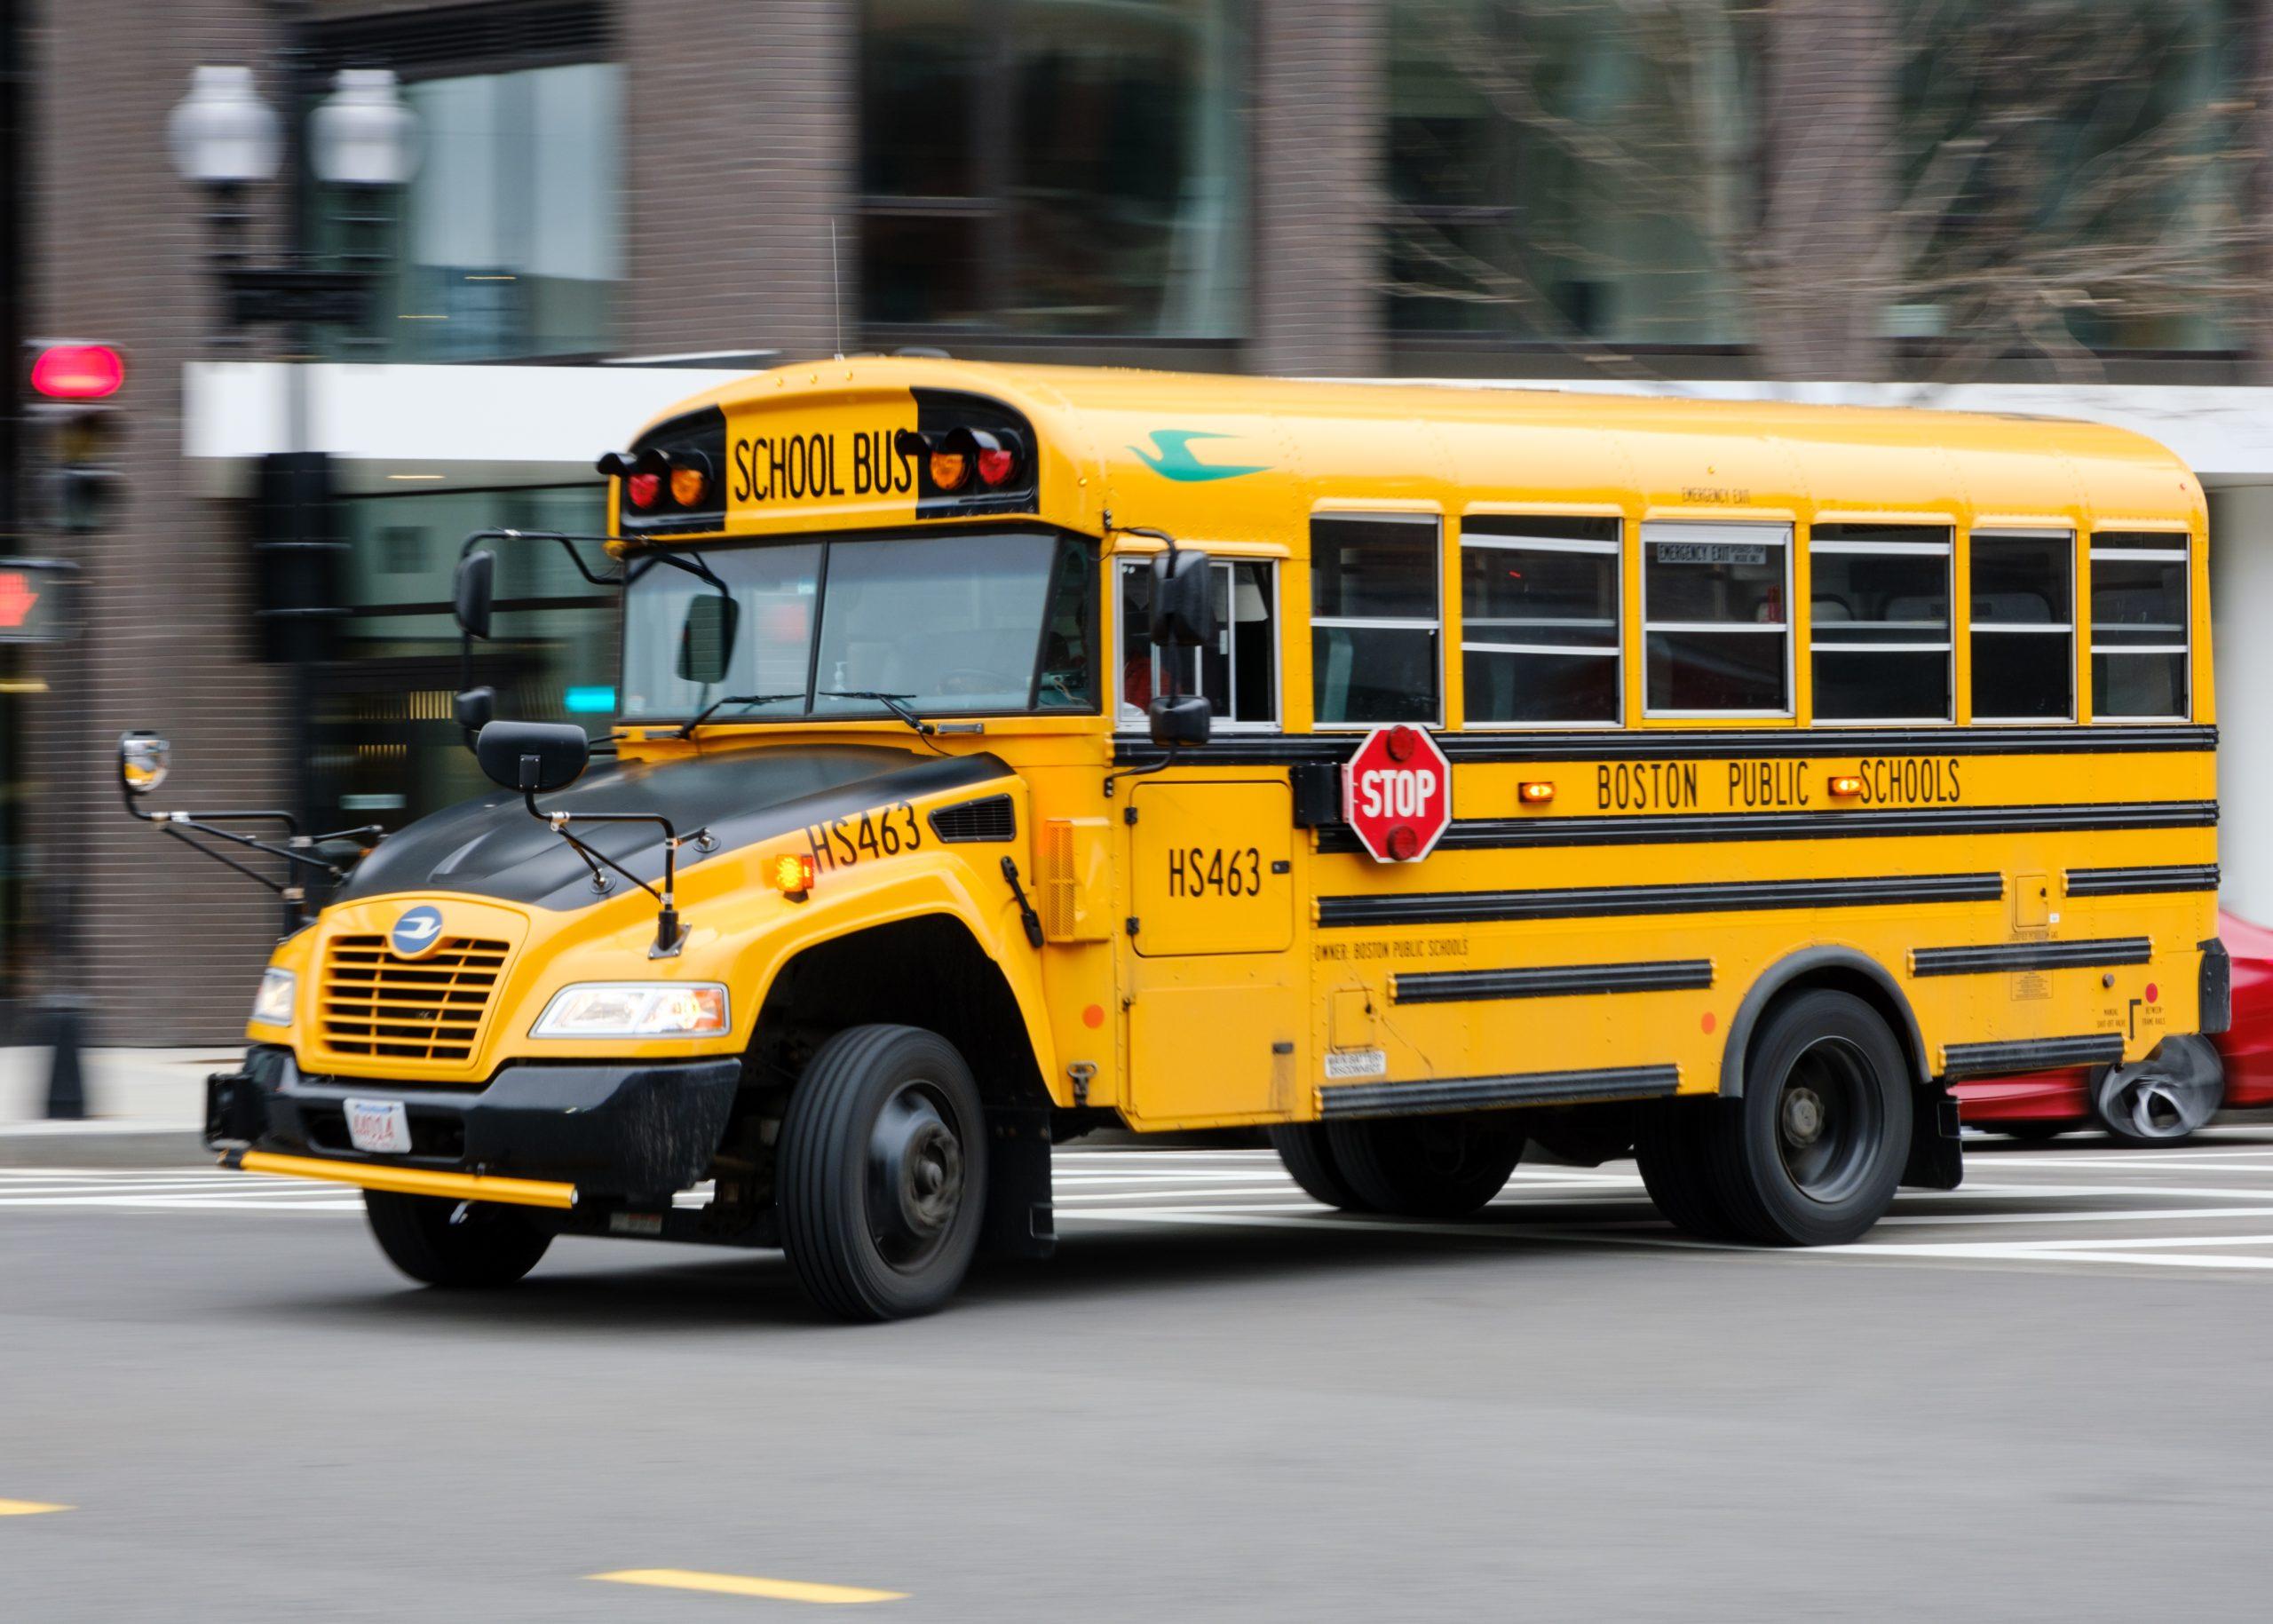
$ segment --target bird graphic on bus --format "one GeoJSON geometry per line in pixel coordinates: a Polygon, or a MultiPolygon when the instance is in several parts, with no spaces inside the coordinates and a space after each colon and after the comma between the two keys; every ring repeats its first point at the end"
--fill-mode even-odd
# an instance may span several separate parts
{"type": "Polygon", "coordinates": [[[1269,464],[1221,465],[1200,463],[1189,448],[1193,441],[1233,437],[1214,432],[1176,430],[1155,430],[1147,437],[1152,441],[1152,450],[1133,444],[1127,448],[1162,477],[1180,482],[1205,482],[1268,471],[1269,464]]]}

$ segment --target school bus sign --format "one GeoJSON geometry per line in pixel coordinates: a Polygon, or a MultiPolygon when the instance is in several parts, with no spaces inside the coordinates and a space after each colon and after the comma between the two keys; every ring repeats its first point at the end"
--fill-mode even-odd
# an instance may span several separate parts
{"type": "Polygon", "coordinates": [[[1417,861],[1430,854],[1451,820],[1449,762],[1430,735],[1420,727],[1400,725],[1374,729],[1343,767],[1345,819],[1367,853],[1383,862],[1417,861]]]}

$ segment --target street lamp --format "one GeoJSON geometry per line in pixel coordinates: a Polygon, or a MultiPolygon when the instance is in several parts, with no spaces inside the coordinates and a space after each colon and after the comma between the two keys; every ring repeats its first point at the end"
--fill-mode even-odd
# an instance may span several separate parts
{"type": "Polygon", "coordinates": [[[265,183],[274,178],[282,156],[277,115],[258,95],[252,69],[240,66],[201,66],[194,70],[191,92],[170,111],[167,136],[177,171],[185,180],[214,188],[265,183]]]}
{"type": "Polygon", "coordinates": [[[401,187],[414,177],[420,158],[417,116],[400,95],[395,74],[386,69],[343,69],[336,75],[334,93],[314,111],[310,124],[315,172],[321,179],[334,185],[370,188],[401,187]]]}

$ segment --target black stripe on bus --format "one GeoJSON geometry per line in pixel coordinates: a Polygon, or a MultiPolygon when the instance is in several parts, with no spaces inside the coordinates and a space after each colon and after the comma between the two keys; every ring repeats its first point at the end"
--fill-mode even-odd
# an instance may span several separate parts
{"type": "Polygon", "coordinates": [[[2106,1033],[2075,1036],[1950,1045],[1946,1048],[1944,1076],[1952,1078],[2024,1073],[2032,1071],[2120,1062],[2125,1043],[2120,1034],[2106,1033]]]}
{"type": "MultiPolygon", "coordinates": [[[[1765,758],[2138,753],[2208,753],[2215,749],[2217,732],[2212,725],[2089,725],[2063,726],[1825,729],[1631,730],[1514,734],[1430,730],[1442,749],[1456,763],[1765,758]]],[[[1354,733],[1229,735],[1178,751],[1178,765],[1286,765],[1346,761],[1364,735],[1354,733]]],[[[1141,765],[1159,762],[1162,752],[1142,735],[1121,734],[1114,740],[1117,765],[1141,765]]]]}
{"type": "Polygon", "coordinates": [[[1565,965],[1393,975],[1390,980],[1391,1002],[1401,1004],[1500,1000],[1562,995],[1709,988],[1714,981],[1712,961],[1692,960],[1565,965]]]}
{"type": "Polygon", "coordinates": [[[2047,942],[1987,945],[1914,949],[1911,955],[1912,974],[1920,977],[2075,967],[2100,967],[2147,963],[2152,959],[2151,939],[2134,937],[2047,942]]]}
{"type": "Polygon", "coordinates": [[[1427,924],[1666,914],[1754,911],[1826,907],[1881,907],[1918,903],[2000,899],[2004,892],[2002,876],[1994,873],[1853,877],[1779,881],[1582,887],[1548,890],[1325,896],[1318,899],[1318,924],[1324,929],[1368,925],[1427,924]]]}
{"type": "Polygon", "coordinates": [[[1582,1101],[1664,1097],[1676,1093],[1678,1068],[1671,1064],[1473,1077],[1406,1082],[1382,1082],[1322,1087],[1318,1090],[1320,1116],[1333,1118],[1423,1114],[1491,1106],[1564,1104],[1582,1101]]]}
{"type": "MultiPolygon", "coordinates": [[[[1454,820],[1436,850],[1485,850],[1794,839],[2126,830],[2212,827],[2219,820],[2215,800],[2040,805],[1860,809],[1721,814],[1580,815],[1555,817],[1454,820]]],[[[1357,853],[1364,850],[1346,823],[1319,826],[1316,848],[1323,853],[1357,853]]]]}
{"type": "Polygon", "coordinates": [[[2216,891],[2220,883],[2220,867],[2214,864],[2070,869],[2065,872],[2065,890],[2070,896],[2129,895],[2216,891]]]}

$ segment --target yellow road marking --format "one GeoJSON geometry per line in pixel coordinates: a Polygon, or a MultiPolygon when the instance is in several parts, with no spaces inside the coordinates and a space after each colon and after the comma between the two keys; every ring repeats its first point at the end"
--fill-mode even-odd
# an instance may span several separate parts
{"type": "Polygon", "coordinates": [[[67,1505],[0,1498],[0,1517],[33,1515],[69,1510],[75,1509],[67,1505]]]}
{"type": "Polygon", "coordinates": [[[597,1580],[829,1604],[859,1604],[905,1599],[907,1593],[757,1577],[672,1569],[643,1569],[617,1571],[589,1576],[597,1580]]]}

